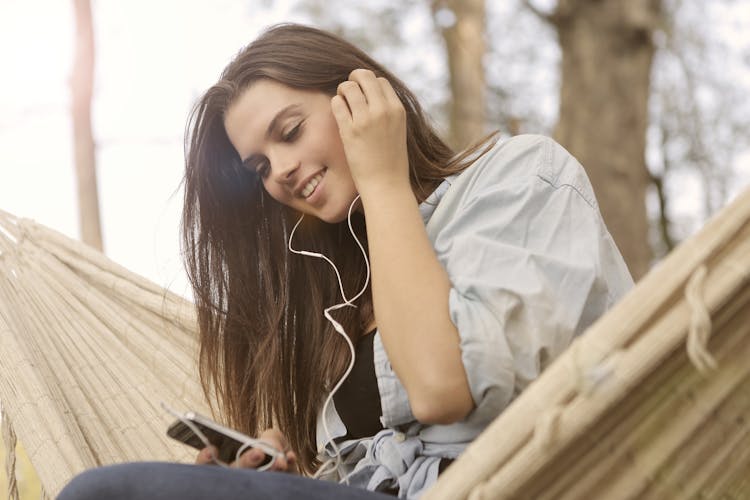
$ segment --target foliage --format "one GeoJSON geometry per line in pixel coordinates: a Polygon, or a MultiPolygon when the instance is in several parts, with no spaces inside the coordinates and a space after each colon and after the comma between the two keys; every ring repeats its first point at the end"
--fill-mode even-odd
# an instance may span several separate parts
{"type": "MultiPolygon", "coordinates": [[[[750,113],[748,107],[748,46],[731,46],[726,33],[740,32],[748,26],[730,26],[741,21],[733,17],[741,8],[741,2],[735,0],[709,1],[664,0],[664,25],[654,38],[657,50],[653,66],[647,157],[647,164],[654,177],[654,186],[648,200],[652,227],[652,243],[657,257],[661,257],[677,243],[694,232],[737,191],[738,177],[736,170],[738,158],[750,148],[750,113]]],[[[511,134],[528,132],[550,134],[557,119],[560,53],[554,31],[539,18],[539,12],[553,12],[556,2],[516,0],[512,2],[487,2],[488,53],[486,59],[489,126],[511,134]]],[[[447,68],[428,0],[376,0],[354,4],[341,0],[295,0],[314,23],[340,33],[363,46],[405,80],[420,96],[439,124],[446,125],[449,98],[447,68]]]]}
{"type": "Polygon", "coordinates": [[[741,48],[731,45],[731,18],[736,2],[686,2],[682,0],[666,0],[667,24],[655,41],[658,47],[652,78],[652,85],[649,166],[657,182],[656,187],[663,186],[663,191],[654,193],[664,198],[663,211],[653,211],[657,223],[653,226],[658,232],[653,241],[657,254],[663,255],[676,243],[696,231],[703,222],[725,204],[734,193],[738,178],[735,167],[740,155],[750,147],[750,105],[745,97],[748,93],[747,63],[742,61],[741,48]]]}

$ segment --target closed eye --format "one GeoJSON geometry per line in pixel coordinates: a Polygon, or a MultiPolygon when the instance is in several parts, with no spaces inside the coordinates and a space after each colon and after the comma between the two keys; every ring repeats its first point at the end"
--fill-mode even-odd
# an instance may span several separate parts
{"type": "MultiPolygon", "coordinates": [[[[270,165],[268,160],[265,156],[253,155],[242,163],[249,170],[255,173],[264,179],[268,176],[270,169],[270,165]]],[[[302,132],[304,124],[304,120],[302,120],[280,137],[283,142],[294,142],[302,132]]]]}
{"type": "Polygon", "coordinates": [[[293,142],[297,138],[301,131],[304,123],[304,119],[295,126],[290,130],[284,134],[283,133],[282,140],[285,142],[293,142]]]}

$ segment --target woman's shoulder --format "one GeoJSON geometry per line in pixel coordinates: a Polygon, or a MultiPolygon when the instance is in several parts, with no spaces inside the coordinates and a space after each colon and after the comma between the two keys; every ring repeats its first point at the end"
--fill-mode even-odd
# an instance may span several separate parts
{"type": "Polygon", "coordinates": [[[473,166],[479,170],[499,170],[506,174],[527,175],[549,174],[551,169],[569,159],[575,160],[564,148],[553,139],[547,136],[534,134],[525,134],[499,138],[489,150],[478,158],[473,166]]]}
{"type": "Polygon", "coordinates": [[[554,188],[572,186],[593,205],[597,204],[590,183],[583,167],[564,147],[551,138],[543,135],[524,134],[499,139],[489,150],[478,158],[457,180],[472,186],[472,190],[521,184],[540,181],[554,188]]]}

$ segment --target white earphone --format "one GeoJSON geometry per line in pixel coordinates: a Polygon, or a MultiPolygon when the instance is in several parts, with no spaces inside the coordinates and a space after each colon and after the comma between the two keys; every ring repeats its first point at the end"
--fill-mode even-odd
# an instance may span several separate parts
{"type": "MultiPolygon", "coordinates": [[[[348,299],[345,292],[339,271],[333,262],[326,256],[319,253],[294,249],[292,245],[293,236],[305,216],[302,214],[290,233],[288,247],[290,252],[300,255],[324,259],[333,267],[338,280],[340,292],[344,302],[328,307],[322,311],[325,317],[339,334],[343,336],[350,350],[351,360],[345,372],[329,394],[323,406],[322,413],[323,426],[328,439],[331,443],[336,456],[331,460],[326,461],[318,470],[313,477],[317,478],[321,476],[332,463],[337,470],[341,466],[340,450],[332,437],[327,425],[325,416],[329,405],[334,395],[344,382],[353,368],[355,361],[355,350],[353,345],[342,325],[331,316],[331,311],[347,307],[357,307],[353,302],[363,295],[369,283],[370,273],[370,267],[366,251],[354,232],[351,221],[351,215],[354,206],[361,196],[357,195],[350,205],[347,218],[350,231],[361,251],[365,260],[366,268],[366,278],[362,289],[352,298],[348,299]]],[[[348,478],[344,474],[344,481],[348,483],[348,478]]]]}

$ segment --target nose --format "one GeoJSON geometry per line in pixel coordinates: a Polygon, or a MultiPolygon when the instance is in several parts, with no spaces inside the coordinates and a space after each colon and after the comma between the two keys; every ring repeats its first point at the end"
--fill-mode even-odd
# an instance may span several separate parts
{"type": "Polygon", "coordinates": [[[300,164],[299,160],[293,155],[291,151],[286,152],[278,152],[270,157],[271,165],[271,176],[273,180],[281,184],[286,184],[293,183],[295,174],[299,168],[300,164]]]}

